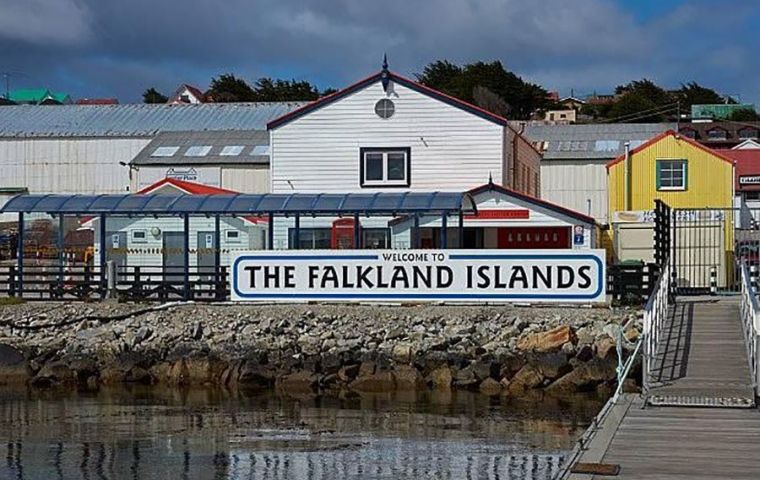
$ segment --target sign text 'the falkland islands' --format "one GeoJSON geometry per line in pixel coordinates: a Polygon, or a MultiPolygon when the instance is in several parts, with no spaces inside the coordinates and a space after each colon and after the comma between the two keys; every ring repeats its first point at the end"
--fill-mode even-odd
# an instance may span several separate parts
{"type": "Polygon", "coordinates": [[[231,273],[232,299],[236,301],[256,300],[299,301],[317,300],[326,301],[392,301],[537,302],[602,302],[605,298],[604,250],[598,250],[380,250],[326,250],[322,251],[278,251],[241,253],[234,258],[231,273]]]}

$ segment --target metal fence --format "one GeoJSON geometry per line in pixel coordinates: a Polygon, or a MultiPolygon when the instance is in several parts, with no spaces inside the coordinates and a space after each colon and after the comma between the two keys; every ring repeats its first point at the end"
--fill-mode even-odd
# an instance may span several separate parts
{"type": "Polygon", "coordinates": [[[756,397],[758,392],[757,388],[760,381],[758,377],[760,370],[758,354],[758,348],[760,341],[758,334],[758,329],[760,321],[760,304],[757,297],[757,286],[756,279],[750,276],[750,271],[747,264],[743,262],[741,264],[741,291],[742,295],[740,307],[744,337],[746,345],[749,365],[752,376],[752,384],[756,397]]]}
{"type": "Polygon", "coordinates": [[[760,209],[736,208],[723,209],[673,209],[671,213],[671,263],[674,286],[679,294],[736,293],[741,292],[741,278],[740,263],[745,261],[752,276],[756,276],[760,263],[760,209]]]}

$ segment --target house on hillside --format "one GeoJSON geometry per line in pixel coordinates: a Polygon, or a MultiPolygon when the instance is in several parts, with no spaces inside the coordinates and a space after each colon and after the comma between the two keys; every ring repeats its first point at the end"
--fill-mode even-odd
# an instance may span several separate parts
{"type": "Polygon", "coordinates": [[[71,97],[67,94],[59,92],[54,92],[44,88],[42,89],[18,89],[9,91],[8,99],[18,105],[67,105],[72,103],[71,97]]]}
{"type": "Polygon", "coordinates": [[[757,141],[760,137],[760,122],[740,122],[718,121],[712,121],[710,122],[697,122],[683,123],[679,124],[678,132],[683,136],[693,139],[702,144],[714,149],[727,149],[732,148],[748,140],[757,141]]]}
{"type": "Polygon", "coordinates": [[[198,88],[188,84],[181,84],[168,99],[166,103],[169,104],[198,104],[206,102],[206,95],[198,88]]]}
{"type": "Polygon", "coordinates": [[[593,217],[599,222],[604,224],[608,222],[607,173],[605,167],[607,163],[624,153],[627,143],[630,148],[635,148],[652,137],[673,127],[669,124],[595,124],[591,125],[529,125],[525,127],[524,133],[543,154],[541,162],[541,198],[551,202],[593,217]]]}

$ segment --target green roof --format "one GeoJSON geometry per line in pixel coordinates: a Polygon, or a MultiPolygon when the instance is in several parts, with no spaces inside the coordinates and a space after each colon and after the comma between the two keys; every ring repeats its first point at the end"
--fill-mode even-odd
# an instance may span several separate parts
{"type": "Polygon", "coordinates": [[[732,113],[738,110],[755,110],[754,104],[694,104],[691,108],[691,113],[692,119],[721,119],[725,120],[730,118],[732,113]]]}
{"type": "Polygon", "coordinates": [[[9,92],[9,99],[17,103],[39,103],[47,99],[51,99],[60,103],[69,103],[70,99],[69,95],[61,92],[53,92],[47,89],[42,88],[40,89],[17,89],[9,92]]]}

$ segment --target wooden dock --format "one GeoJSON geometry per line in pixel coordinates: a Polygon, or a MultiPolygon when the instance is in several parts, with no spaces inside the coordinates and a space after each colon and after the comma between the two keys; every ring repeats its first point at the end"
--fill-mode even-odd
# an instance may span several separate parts
{"type": "Polygon", "coordinates": [[[573,456],[573,464],[606,464],[619,466],[619,473],[613,477],[565,472],[562,478],[577,479],[760,479],[760,413],[755,406],[755,397],[741,324],[738,297],[716,300],[694,300],[682,299],[669,310],[662,345],[654,359],[652,385],[647,398],[637,394],[622,395],[615,403],[609,403],[586,433],[573,456]]]}

